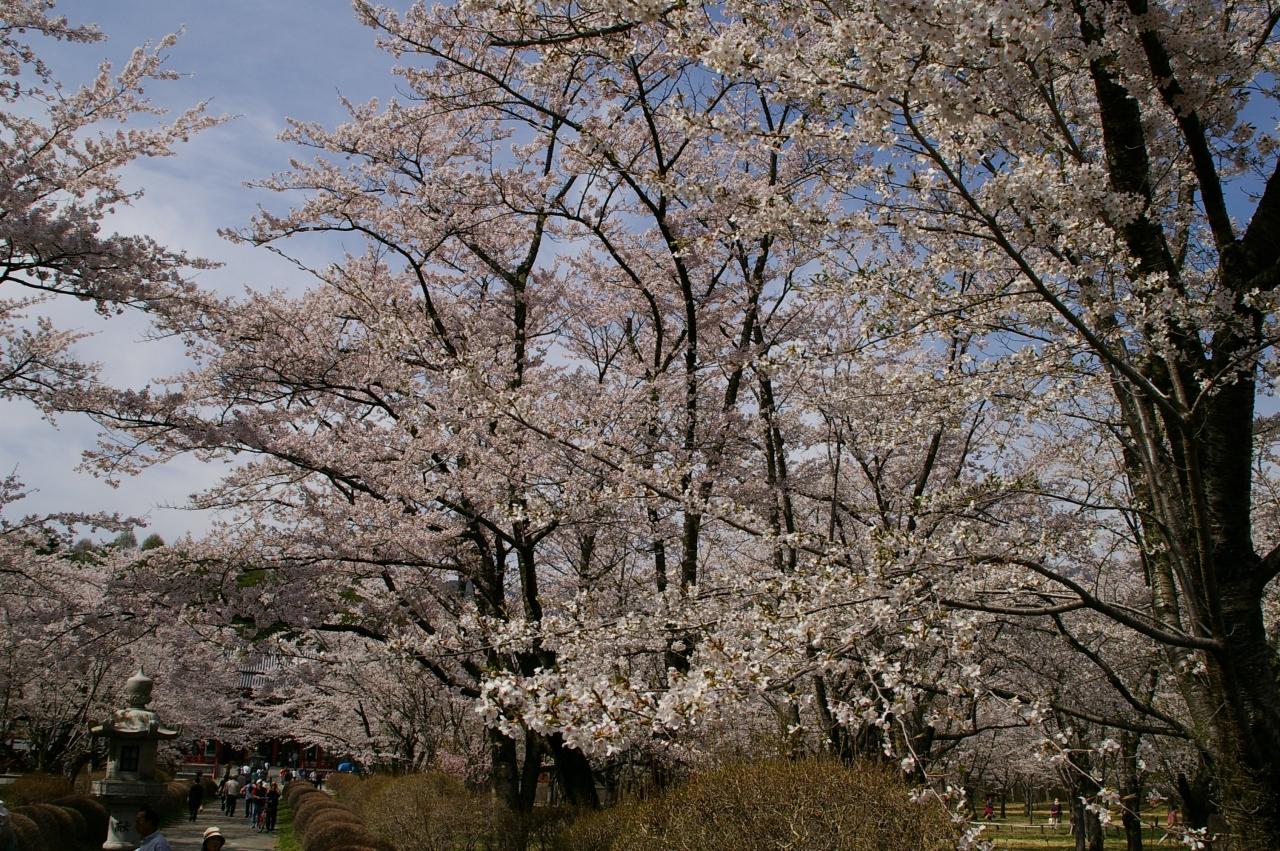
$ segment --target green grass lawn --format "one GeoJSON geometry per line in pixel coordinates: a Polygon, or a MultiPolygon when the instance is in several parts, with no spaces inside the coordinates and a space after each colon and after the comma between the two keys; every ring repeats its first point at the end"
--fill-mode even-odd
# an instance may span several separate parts
{"type": "MultiPolygon", "coordinates": [[[[1028,851],[1074,851],[1075,843],[1066,824],[1054,828],[1048,827],[1047,811],[1043,817],[1037,817],[1035,824],[1028,825],[1024,816],[1013,817],[1002,820],[997,819],[987,823],[988,827],[982,838],[994,841],[994,849],[1024,849],[1028,851]]],[[[1125,837],[1118,823],[1106,830],[1106,850],[1111,851],[1120,851],[1126,847],[1125,837]]],[[[1144,847],[1158,847],[1154,844],[1165,834],[1163,828],[1147,828],[1144,832],[1144,847]]],[[[1144,812],[1144,819],[1149,826],[1155,818],[1153,813],[1149,818],[1144,812]]]]}
{"type": "Polygon", "coordinates": [[[302,851],[300,844],[294,835],[292,809],[285,804],[282,798],[279,804],[276,832],[276,851],[302,851]]]}

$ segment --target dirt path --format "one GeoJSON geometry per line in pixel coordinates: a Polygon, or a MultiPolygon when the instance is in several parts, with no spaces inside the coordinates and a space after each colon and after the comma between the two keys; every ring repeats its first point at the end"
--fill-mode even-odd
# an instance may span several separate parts
{"type": "Polygon", "coordinates": [[[199,851],[205,830],[212,826],[219,826],[227,839],[224,851],[272,851],[275,847],[275,835],[270,833],[259,833],[250,826],[243,814],[243,806],[238,807],[238,814],[232,818],[224,815],[218,810],[218,802],[216,798],[208,804],[195,822],[187,821],[184,816],[181,821],[168,825],[161,831],[169,841],[174,851],[199,851]]]}

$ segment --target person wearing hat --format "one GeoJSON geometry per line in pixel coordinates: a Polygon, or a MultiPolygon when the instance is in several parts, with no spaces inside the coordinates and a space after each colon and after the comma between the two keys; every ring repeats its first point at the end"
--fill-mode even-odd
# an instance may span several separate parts
{"type": "Polygon", "coordinates": [[[207,828],[204,832],[201,851],[221,851],[226,843],[226,839],[224,835],[217,826],[207,828]]]}

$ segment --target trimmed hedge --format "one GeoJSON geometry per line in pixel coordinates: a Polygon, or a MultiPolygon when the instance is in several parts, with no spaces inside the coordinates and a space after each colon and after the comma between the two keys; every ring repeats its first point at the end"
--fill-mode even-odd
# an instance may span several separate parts
{"type": "Polygon", "coordinates": [[[364,823],[354,814],[344,810],[325,809],[315,813],[306,823],[304,828],[295,827],[295,834],[300,836],[304,844],[310,841],[321,833],[338,825],[351,825],[361,829],[365,829],[364,823]]]}
{"type": "Polygon", "coordinates": [[[91,831],[89,821],[78,809],[52,804],[32,804],[13,809],[11,816],[11,822],[17,839],[19,851],[90,851],[101,848],[106,838],[106,830],[96,837],[91,831]]]}
{"type": "Polygon", "coordinates": [[[10,825],[17,839],[18,851],[59,851],[61,850],[51,845],[36,822],[19,810],[18,808],[10,812],[10,825]]]}
{"type": "MultiPolygon", "coordinates": [[[[94,798],[84,795],[66,795],[48,803],[37,803],[13,808],[11,822],[17,841],[18,851],[98,851],[107,839],[110,815],[105,806],[94,798]]],[[[152,805],[164,816],[184,811],[191,783],[183,781],[174,781],[167,784],[159,800],[152,805]]],[[[56,788],[52,783],[46,788],[56,788]]]]}
{"type": "Polygon", "coordinates": [[[346,851],[352,847],[365,846],[372,846],[375,840],[362,825],[340,822],[338,823],[326,823],[325,828],[308,835],[304,833],[303,848],[307,851],[346,851]]]}
{"type": "Polygon", "coordinates": [[[108,833],[110,816],[106,807],[96,799],[87,795],[70,795],[50,802],[56,805],[68,808],[79,813],[86,823],[86,835],[90,837],[102,837],[99,846],[104,842],[108,833]]]}
{"type": "Polygon", "coordinates": [[[292,822],[295,838],[304,851],[395,851],[389,844],[374,837],[351,809],[324,792],[317,790],[310,782],[298,780],[287,784],[282,795],[292,811],[292,822]]]}

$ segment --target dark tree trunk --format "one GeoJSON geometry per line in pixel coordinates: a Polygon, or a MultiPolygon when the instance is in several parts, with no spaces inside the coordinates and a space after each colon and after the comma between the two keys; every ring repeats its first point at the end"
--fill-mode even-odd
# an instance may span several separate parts
{"type": "Polygon", "coordinates": [[[1096,801],[1100,788],[1092,773],[1092,766],[1087,754],[1074,751],[1068,753],[1068,760],[1063,772],[1070,798],[1071,829],[1077,851],[1104,851],[1104,832],[1097,815],[1087,809],[1086,802],[1096,801]]]}
{"type": "Polygon", "coordinates": [[[527,812],[531,810],[536,799],[538,779],[541,772],[543,750],[543,746],[540,738],[537,734],[526,732],[525,739],[525,753],[524,760],[521,770],[521,792],[520,799],[521,807],[520,812],[527,812]]]}
{"type": "Polygon", "coordinates": [[[1214,774],[1220,792],[1218,808],[1240,840],[1241,848],[1280,848],[1280,706],[1273,652],[1266,639],[1257,595],[1229,586],[1222,593],[1222,632],[1225,649],[1209,655],[1206,664],[1213,693],[1222,697],[1223,706],[1206,720],[1215,746],[1214,774]]]}
{"type": "Polygon", "coordinates": [[[1209,815],[1213,812],[1210,790],[1211,782],[1208,774],[1203,768],[1198,771],[1194,781],[1189,781],[1185,774],[1179,773],[1177,780],[1177,786],[1182,805],[1182,818],[1184,823],[1191,828],[1207,828],[1209,815]]]}
{"type": "Polygon", "coordinates": [[[1105,851],[1104,844],[1104,834],[1102,826],[1096,815],[1086,809],[1084,802],[1079,795],[1073,795],[1071,802],[1071,829],[1075,843],[1076,851],[1105,851]]]}
{"type": "MultiPolygon", "coordinates": [[[[1135,492],[1146,495],[1153,511],[1142,519],[1147,540],[1163,544],[1147,554],[1171,559],[1177,588],[1164,587],[1156,614],[1170,631],[1217,644],[1194,648],[1205,677],[1183,665],[1182,688],[1203,698],[1190,701],[1195,743],[1212,754],[1222,811],[1244,848],[1280,848],[1280,696],[1275,657],[1262,628],[1262,594],[1276,573],[1277,552],[1264,559],[1256,552],[1251,508],[1258,355],[1274,345],[1263,331],[1264,317],[1249,295],[1260,284],[1272,290],[1280,258],[1280,166],[1275,166],[1242,235],[1227,210],[1223,183],[1214,163],[1211,123],[1181,100],[1183,89],[1169,51],[1156,27],[1137,30],[1143,58],[1164,104],[1144,115],[1144,103],[1130,93],[1116,57],[1107,52],[1109,18],[1097,5],[1075,0],[1081,39],[1095,51],[1089,59],[1111,187],[1156,207],[1147,126],[1163,107],[1186,145],[1202,207],[1188,211],[1208,225],[1217,254],[1217,294],[1231,316],[1201,328],[1175,314],[1150,328],[1148,344],[1112,371],[1131,446],[1141,448],[1126,459],[1135,492]]],[[[1120,229],[1141,274],[1166,276],[1169,295],[1186,300],[1182,258],[1172,250],[1161,223],[1143,211],[1120,229]]],[[[1148,0],[1126,0],[1130,14],[1147,14],[1148,0]]]]}
{"type": "Polygon", "coordinates": [[[545,739],[546,744],[554,760],[557,780],[568,804],[574,808],[597,809],[601,806],[595,784],[595,776],[589,762],[581,751],[566,745],[561,735],[557,733],[545,739]]]}
{"type": "Polygon", "coordinates": [[[496,799],[513,812],[522,812],[521,778],[515,741],[495,728],[489,728],[486,734],[488,739],[491,769],[491,786],[496,799]]]}
{"type": "Polygon", "coordinates": [[[1123,811],[1122,822],[1125,833],[1127,851],[1142,851],[1143,846],[1142,822],[1141,817],[1142,789],[1138,766],[1138,748],[1141,738],[1136,734],[1126,732],[1121,735],[1124,777],[1121,790],[1123,811]]]}

